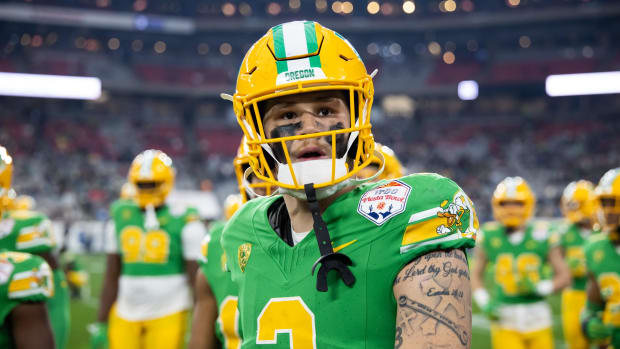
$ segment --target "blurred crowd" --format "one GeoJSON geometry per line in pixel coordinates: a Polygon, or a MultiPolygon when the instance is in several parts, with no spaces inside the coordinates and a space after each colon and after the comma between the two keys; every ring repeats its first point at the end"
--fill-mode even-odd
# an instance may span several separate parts
{"type": "MultiPolygon", "coordinates": [[[[215,184],[216,195],[221,198],[233,191],[235,186],[232,163],[241,135],[228,104],[217,100],[195,100],[109,96],[107,101],[89,102],[42,100],[2,99],[4,107],[0,114],[0,144],[6,145],[15,159],[15,187],[18,193],[32,195],[37,199],[38,208],[56,219],[67,221],[88,219],[105,220],[109,203],[117,197],[131,161],[136,154],[147,148],[162,149],[173,158],[177,172],[177,188],[199,190],[205,179],[215,184]]],[[[477,206],[482,220],[490,219],[491,213],[488,199],[497,183],[506,176],[520,175],[528,180],[538,197],[538,214],[546,217],[558,216],[561,191],[571,181],[583,178],[596,181],[604,171],[620,164],[620,139],[616,136],[620,131],[620,99],[605,96],[552,99],[539,97],[498,96],[482,97],[474,103],[446,98],[416,98],[413,116],[392,115],[383,108],[380,96],[375,103],[373,131],[376,139],[392,148],[409,172],[437,172],[455,180],[468,192],[477,206]]]]}

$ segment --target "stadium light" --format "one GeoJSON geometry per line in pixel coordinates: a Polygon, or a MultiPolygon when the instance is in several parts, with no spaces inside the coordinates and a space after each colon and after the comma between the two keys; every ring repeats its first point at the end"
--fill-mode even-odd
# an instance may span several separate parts
{"type": "Polygon", "coordinates": [[[0,95],[12,96],[31,97],[54,98],[95,100],[101,96],[101,79],[94,77],[62,76],[58,75],[50,75],[11,73],[0,72],[0,95]]]}
{"type": "Polygon", "coordinates": [[[478,98],[479,87],[477,82],[473,80],[465,80],[467,81],[462,81],[458,83],[458,97],[462,100],[474,100],[478,98]]]}
{"type": "Polygon", "coordinates": [[[552,97],[561,96],[589,95],[598,94],[607,94],[620,93],[620,71],[612,72],[600,72],[592,73],[570,74],[551,75],[546,78],[546,91],[547,95],[552,97]]]}

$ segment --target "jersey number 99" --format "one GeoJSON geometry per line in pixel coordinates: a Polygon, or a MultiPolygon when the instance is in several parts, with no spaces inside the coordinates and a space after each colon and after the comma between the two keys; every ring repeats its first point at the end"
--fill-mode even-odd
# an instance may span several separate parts
{"type": "Polygon", "coordinates": [[[159,230],[144,232],[139,227],[131,226],[124,229],[120,234],[121,248],[123,256],[123,261],[127,263],[153,263],[162,264],[167,262],[169,251],[169,237],[166,232],[159,230]]]}

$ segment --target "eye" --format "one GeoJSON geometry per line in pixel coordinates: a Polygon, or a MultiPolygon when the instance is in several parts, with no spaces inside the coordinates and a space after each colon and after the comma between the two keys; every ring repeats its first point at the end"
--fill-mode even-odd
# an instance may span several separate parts
{"type": "Polygon", "coordinates": [[[320,116],[327,116],[331,114],[331,110],[328,108],[320,108],[317,114],[320,116]]]}
{"type": "Polygon", "coordinates": [[[290,120],[296,117],[296,114],[292,112],[286,112],[282,113],[280,118],[284,120],[290,120]]]}

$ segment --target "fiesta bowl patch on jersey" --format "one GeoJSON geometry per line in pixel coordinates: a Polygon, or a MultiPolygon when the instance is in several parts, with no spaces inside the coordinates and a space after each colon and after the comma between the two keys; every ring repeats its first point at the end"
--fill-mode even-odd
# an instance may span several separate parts
{"type": "Polygon", "coordinates": [[[403,212],[405,209],[412,187],[398,180],[394,180],[386,184],[377,187],[363,194],[360,199],[358,206],[358,213],[365,217],[377,225],[381,225],[391,218],[403,212]]]}

